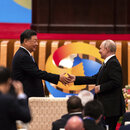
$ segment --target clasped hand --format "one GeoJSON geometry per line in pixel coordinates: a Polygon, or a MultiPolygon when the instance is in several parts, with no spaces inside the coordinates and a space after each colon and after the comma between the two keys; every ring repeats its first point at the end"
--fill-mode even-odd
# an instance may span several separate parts
{"type": "Polygon", "coordinates": [[[66,77],[65,74],[67,73],[62,73],[64,74],[60,74],[60,82],[63,82],[61,83],[65,85],[73,82],[74,82],[76,78],[76,76],[69,74],[68,73],[66,77]]]}

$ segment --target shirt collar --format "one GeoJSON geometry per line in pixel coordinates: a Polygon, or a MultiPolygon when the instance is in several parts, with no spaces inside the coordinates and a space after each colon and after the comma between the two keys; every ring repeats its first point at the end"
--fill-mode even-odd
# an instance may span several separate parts
{"type": "Polygon", "coordinates": [[[78,114],[82,114],[82,112],[72,112],[74,113],[69,113],[69,115],[78,114]]]}
{"type": "Polygon", "coordinates": [[[104,60],[105,65],[109,59],[114,56],[116,55],[114,54],[109,56],[104,60]]]}
{"type": "Polygon", "coordinates": [[[82,118],[85,120],[85,119],[94,120],[95,122],[95,119],[91,117],[87,116],[82,118]]]}
{"type": "Polygon", "coordinates": [[[28,52],[30,56],[32,56],[30,52],[29,53],[29,49],[28,51],[25,47],[21,46],[19,46],[28,52]]]}

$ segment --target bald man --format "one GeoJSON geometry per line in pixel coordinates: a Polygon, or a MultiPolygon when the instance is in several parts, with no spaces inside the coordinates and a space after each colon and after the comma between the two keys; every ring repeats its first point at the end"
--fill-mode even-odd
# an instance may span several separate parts
{"type": "Polygon", "coordinates": [[[65,125],[65,130],[84,130],[83,123],[82,119],[81,118],[77,116],[74,116],[70,118],[67,122],[66,127],[65,125]]]}
{"type": "Polygon", "coordinates": [[[115,55],[116,51],[116,45],[114,41],[110,40],[106,40],[102,42],[100,46],[99,53],[101,54],[101,58],[104,59],[104,62],[98,73],[91,77],[85,76],[79,76],[69,75],[71,78],[71,83],[73,80],[75,85],[91,84],[95,84],[95,99],[99,100],[103,105],[105,114],[105,118],[104,118],[107,125],[108,123],[110,130],[115,130],[117,122],[119,118],[125,111],[125,105],[123,96],[122,91],[122,69],[120,64],[118,60],[115,55]]]}

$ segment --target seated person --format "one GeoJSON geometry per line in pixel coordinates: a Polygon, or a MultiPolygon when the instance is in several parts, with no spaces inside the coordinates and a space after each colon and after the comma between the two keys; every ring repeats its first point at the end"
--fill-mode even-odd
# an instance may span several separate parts
{"type": "Polygon", "coordinates": [[[126,112],[125,114],[124,112],[122,123],[122,125],[125,125],[125,123],[130,123],[130,112],[126,112]]]}
{"type": "Polygon", "coordinates": [[[119,130],[130,130],[130,112],[125,112],[127,113],[124,113],[122,122],[121,126],[119,130]]]}
{"type": "Polygon", "coordinates": [[[93,100],[94,100],[94,95],[90,92],[87,90],[81,90],[78,95],[78,96],[81,100],[83,107],[84,107],[87,102],[93,100]]]}
{"type": "Polygon", "coordinates": [[[102,104],[98,101],[96,100],[91,100],[93,101],[88,101],[90,102],[86,103],[83,111],[84,116],[83,114],[84,117],[83,118],[84,126],[85,130],[104,130],[104,127],[100,124],[99,123],[103,115],[103,111],[104,112],[102,104]]]}
{"type": "Polygon", "coordinates": [[[7,68],[3,67],[0,67],[0,130],[16,130],[16,120],[20,120],[24,122],[25,123],[30,121],[31,119],[30,112],[28,107],[26,95],[24,94],[23,89],[22,83],[18,81],[13,81],[11,80],[11,76],[10,72],[7,68]],[[10,89],[11,85],[13,85],[15,91],[17,96],[17,100],[14,96],[9,95],[8,93],[10,89]]]}
{"type": "Polygon", "coordinates": [[[68,99],[67,104],[67,106],[68,114],[63,115],[61,118],[62,119],[56,120],[56,121],[52,123],[52,130],[59,130],[60,128],[64,128],[64,126],[65,126],[68,119],[73,116],[77,116],[81,118],[82,118],[82,111],[83,107],[80,99],[78,96],[72,96],[68,99]]]}
{"type": "Polygon", "coordinates": [[[65,130],[84,130],[83,124],[83,120],[79,117],[78,116],[74,116],[70,118],[67,122],[65,128],[65,130]]]}
{"type": "Polygon", "coordinates": [[[123,126],[125,125],[122,125],[119,130],[130,130],[130,124],[128,125],[123,126]]]}

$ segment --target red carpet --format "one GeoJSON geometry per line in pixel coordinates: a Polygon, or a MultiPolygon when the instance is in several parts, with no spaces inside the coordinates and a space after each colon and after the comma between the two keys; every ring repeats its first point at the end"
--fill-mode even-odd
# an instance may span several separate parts
{"type": "MultiPolygon", "coordinates": [[[[130,34],[61,34],[39,33],[38,36],[39,39],[56,40],[103,40],[107,39],[118,40],[130,40],[130,34]]],[[[22,24],[6,23],[0,23],[0,39],[19,39],[19,37],[21,33],[22,32],[26,29],[29,29],[30,28],[30,24],[22,24]]]]}

